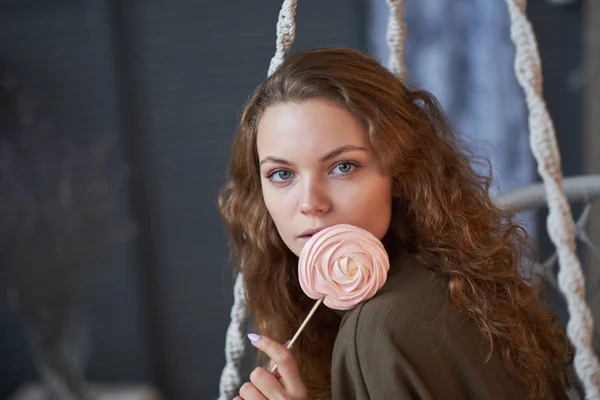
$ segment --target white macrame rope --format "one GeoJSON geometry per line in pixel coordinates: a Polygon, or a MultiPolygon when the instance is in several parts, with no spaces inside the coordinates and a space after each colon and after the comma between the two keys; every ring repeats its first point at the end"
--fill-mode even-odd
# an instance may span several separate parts
{"type": "Polygon", "coordinates": [[[506,0],[511,20],[511,37],[516,47],[515,66],[516,76],[525,93],[525,97],[529,112],[530,146],[538,164],[538,171],[542,178],[547,193],[549,213],[547,220],[548,235],[556,247],[559,262],[558,285],[565,296],[570,316],[567,326],[567,334],[575,347],[574,366],[585,390],[587,399],[600,399],[600,364],[592,348],[593,319],[585,300],[585,282],[579,261],[575,253],[574,224],[569,204],[562,188],[562,173],[559,151],[553,125],[542,95],[542,81],[541,64],[534,32],[525,14],[525,0],[506,0]]]}
{"type": "MultiPolygon", "coordinates": [[[[239,270],[234,287],[234,301],[231,312],[231,321],[227,331],[225,349],[226,363],[222,371],[219,389],[219,400],[228,400],[234,397],[241,383],[239,368],[243,359],[245,347],[245,336],[244,325],[247,320],[246,301],[246,295],[242,269],[239,270]]],[[[276,51],[270,63],[268,76],[272,75],[283,62],[295,39],[295,14],[298,0],[284,0],[279,15],[277,26],[276,51]]]]}
{"type": "MultiPolygon", "coordinates": [[[[239,271],[234,287],[234,302],[231,312],[231,321],[227,331],[225,351],[226,363],[222,371],[219,389],[219,400],[229,400],[234,396],[241,383],[239,370],[244,355],[245,345],[245,338],[244,325],[247,319],[245,300],[246,293],[242,271],[239,271]]],[[[270,63],[268,76],[272,75],[284,60],[295,39],[295,13],[297,5],[297,0],[284,0],[279,15],[277,26],[276,51],[270,63]]]]}
{"type": "Polygon", "coordinates": [[[225,350],[226,356],[226,363],[221,375],[218,400],[232,400],[241,383],[240,372],[239,372],[244,353],[244,338],[245,332],[244,325],[247,319],[245,303],[245,289],[242,275],[239,271],[234,286],[234,301],[230,315],[231,321],[226,334],[226,346],[225,350]]]}
{"type": "Polygon", "coordinates": [[[290,49],[295,39],[295,16],[297,4],[297,0],[284,0],[279,14],[279,18],[277,24],[277,28],[276,51],[270,63],[268,74],[270,76],[281,65],[290,49]]]}
{"type": "Polygon", "coordinates": [[[390,71],[397,75],[403,82],[406,78],[407,71],[404,62],[404,46],[406,35],[406,27],[403,21],[403,9],[405,0],[386,0],[389,7],[389,14],[387,26],[387,33],[386,37],[389,50],[389,54],[388,67],[390,71]]]}

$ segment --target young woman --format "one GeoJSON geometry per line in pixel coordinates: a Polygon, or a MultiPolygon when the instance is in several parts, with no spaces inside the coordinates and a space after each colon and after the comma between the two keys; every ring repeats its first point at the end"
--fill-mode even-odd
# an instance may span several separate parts
{"type": "Polygon", "coordinates": [[[220,195],[220,208],[231,237],[232,250],[246,280],[248,305],[259,333],[248,335],[255,346],[278,367],[279,374],[270,374],[267,369],[256,368],[239,391],[242,399],[485,399],[566,398],[562,385],[569,356],[567,339],[537,300],[535,286],[520,275],[527,234],[493,205],[488,193],[490,178],[476,173],[433,97],[424,91],[410,89],[373,59],[351,49],[320,49],[291,55],[278,70],[258,87],[244,109],[232,149],[230,165],[231,180],[220,195]],[[363,227],[382,240],[391,259],[387,282],[376,296],[352,310],[341,312],[320,307],[291,351],[281,344],[292,337],[314,303],[300,289],[297,277],[298,256],[309,237],[322,228],[342,223],[363,227]]]}

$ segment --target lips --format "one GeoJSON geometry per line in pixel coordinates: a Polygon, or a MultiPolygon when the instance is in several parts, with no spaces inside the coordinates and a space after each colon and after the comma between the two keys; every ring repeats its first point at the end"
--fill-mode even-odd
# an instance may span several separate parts
{"type": "Polygon", "coordinates": [[[301,236],[298,237],[307,239],[311,237],[317,233],[323,230],[328,227],[320,227],[318,228],[314,228],[308,229],[301,234],[299,235],[301,236]]]}

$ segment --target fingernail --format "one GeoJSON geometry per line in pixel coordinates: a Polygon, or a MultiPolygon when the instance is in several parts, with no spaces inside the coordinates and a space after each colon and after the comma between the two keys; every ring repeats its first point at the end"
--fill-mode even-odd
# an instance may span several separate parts
{"type": "Polygon", "coordinates": [[[253,333],[251,333],[247,335],[249,339],[252,343],[255,343],[261,339],[261,336],[257,334],[253,333]]]}
{"type": "Polygon", "coordinates": [[[288,347],[289,343],[290,345],[291,340],[289,340],[283,345],[286,347],[288,347]]]}

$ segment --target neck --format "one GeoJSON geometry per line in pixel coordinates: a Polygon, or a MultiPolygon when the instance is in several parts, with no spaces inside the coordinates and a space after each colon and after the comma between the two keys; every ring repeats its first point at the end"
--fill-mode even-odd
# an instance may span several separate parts
{"type": "Polygon", "coordinates": [[[399,237],[394,233],[391,228],[386,234],[381,241],[388,255],[390,262],[402,253],[405,249],[403,244],[399,237]]]}

